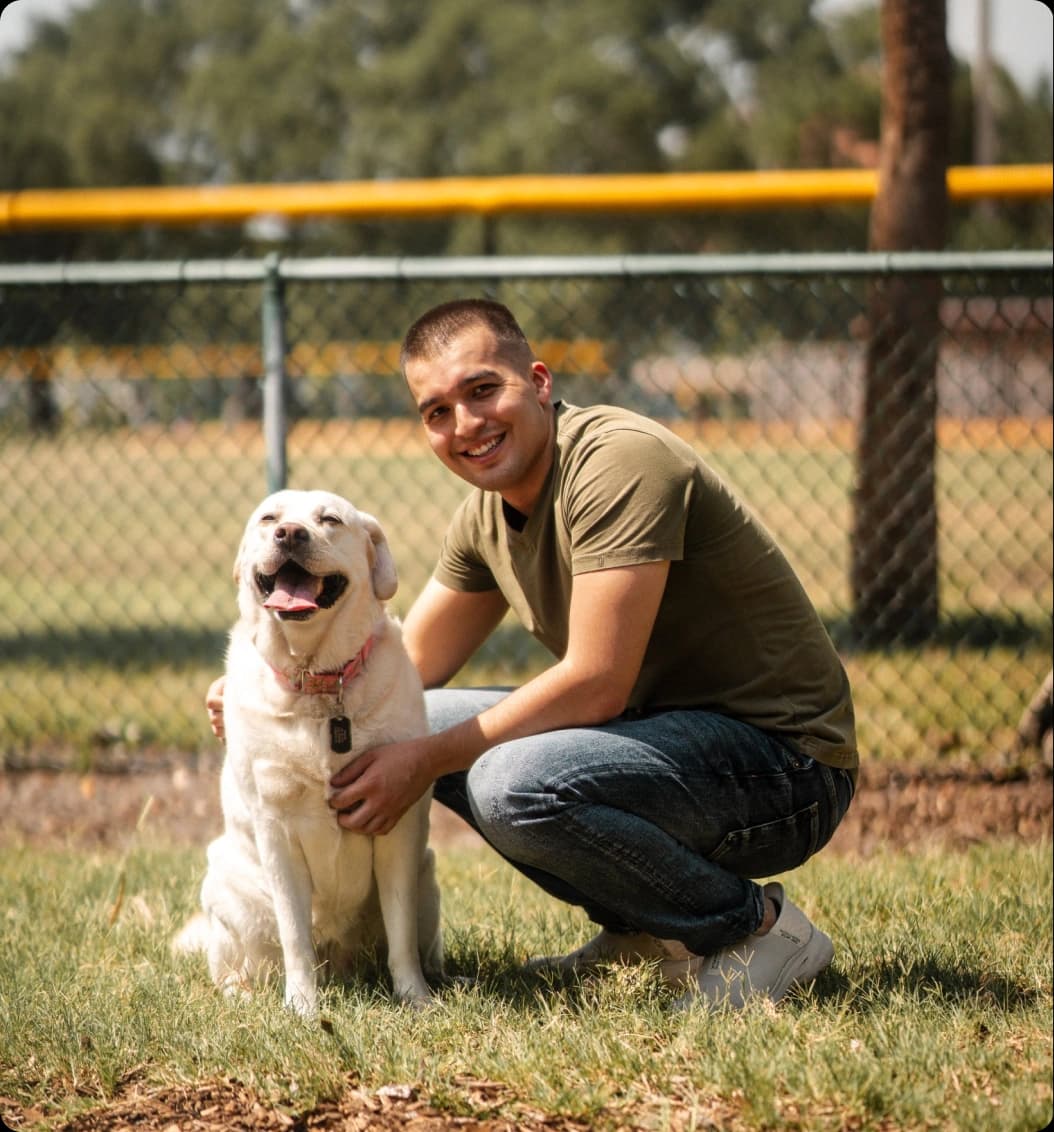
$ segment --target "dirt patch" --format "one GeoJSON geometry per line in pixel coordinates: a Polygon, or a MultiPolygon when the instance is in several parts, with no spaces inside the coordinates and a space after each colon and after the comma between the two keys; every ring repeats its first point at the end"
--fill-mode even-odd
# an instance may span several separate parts
{"type": "MultiPolygon", "coordinates": [[[[205,845],[222,830],[219,794],[219,768],[201,770],[178,764],[170,768],[117,773],[80,774],[68,771],[6,771],[0,774],[0,810],[5,816],[0,828],[0,846],[20,843],[37,847],[126,849],[133,839],[175,845],[205,845]]],[[[443,807],[433,806],[432,839],[436,845],[483,844],[473,830],[443,807]]]]}
{"type": "MultiPolygon", "coordinates": [[[[203,845],[221,829],[217,767],[198,769],[180,764],[163,769],[148,769],[130,773],[92,773],[7,770],[0,774],[0,845],[27,844],[35,846],[126,849],[134,837],[180,845],[203,845]]],[[[940,770],[904,767],[864,766],[854,804],[825,852],[867,856],[881,848],[908,849],[936,844],[955,849],[990,838],[1050,839],[1052,834],[1052,780],[1050,768],[1039,760],[1033,767],[962,767],[940,770]]],[[[483,845],[476,834],[445,808],[435,805],[432,814],[432,841],[437,845],[483,845]]]]}

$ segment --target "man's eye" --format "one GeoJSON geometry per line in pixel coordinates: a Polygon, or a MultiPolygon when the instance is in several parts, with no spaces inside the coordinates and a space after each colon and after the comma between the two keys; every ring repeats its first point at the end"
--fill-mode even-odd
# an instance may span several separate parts
{"type": "Polygon", "coordinates": [[[425,418],[426,423],[432,423],[437,421],[445,415],[446,409],[442,407],[437,407],[427,411],[425,418]]]}

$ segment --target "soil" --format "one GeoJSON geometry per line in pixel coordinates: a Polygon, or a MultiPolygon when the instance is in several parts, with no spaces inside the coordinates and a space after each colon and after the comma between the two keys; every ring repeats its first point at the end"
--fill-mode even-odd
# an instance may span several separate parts
{"type": "MultiPolygon", "coordinates": [[[[964,764],[925,767],[864,765],[855,800],[825,853],[850,853],[866,857],[883,848],[916,849],[929,845],[958,849],[989,838],[1050,839],[1052,832],[1052,777],[1049,763],[1040,756],[1033,763],[995,758],[988,765],[964,764]]],[[[217,765],[202,768],[176,761],[166,766],[80,774],[69,771],[7,770],[0,772],[0,848],[13,844],[73,848],[126,849],[136,836],[175,845],[203,845],[221,829],[217,765]]],[[[458,818],[436,804],[432,814],[432,840],[435,845],[484,845],[477,835],[458,818]]]]}
{"type": "MultiPolygon", "coordinates": [[[[998,759],[990,766],[864,767],[855,802],[825,852],[864,858],[885,849],[913,852],[935,847],[956,850],[989,840],[1052,841],[1052,777],[1049,762],[1040,755],[1032,765],[998,759]]],[[[178,845],[203,845],[219,830],[218,767],[202,769],[176,762],[162,769],[154,767],[123,773],[90,773],[6,770],[0,774],[0,851],[15,845],[69,849],[128,849],[138,838],[178,845]]],[[[228,1078],[158,1089],[133,1079],[123,1083],[113,1101],[62,1125],[46,1122],[57,1132],[334,1132],[583,1132],[587,1124],[525,1108],[512,1118],[453,1116],[440,1112],[406,1086],[366,1092],[351,1080],[341,1097],[295,1118],[263,1101],[242,1083],[228,1078]]],[[[440,851],[447,846],[484,847],[476,833],[439,806],[433,808],[432,842],[440,851]]],[[[509,1100],[501,1083],[465,1080],[458,1085],[469,1106],[493,1112],[496,1101],[509,1100]]],[[[47,1115],[0,1096],[0,1132],[19,1131],[45,1120],[47,1115]]],[[[713,1114],[719,1126],[735,1126],[735,1113],[713,1114]]],[[[629,1113],[615,1123],[628,1130],[637,1126],[629,1113]]]]}

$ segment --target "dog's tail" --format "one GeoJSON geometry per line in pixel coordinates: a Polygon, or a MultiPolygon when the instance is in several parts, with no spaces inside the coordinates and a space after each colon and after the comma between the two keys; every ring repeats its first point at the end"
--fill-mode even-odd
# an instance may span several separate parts
{"type": "Polygon", "coordinates": [[[172,955],[203,953],[207,951],[209,939],[209,926],[208,921],[204,913],[199,911],[193,915],[174,937],[171,944],[172,955]]]}

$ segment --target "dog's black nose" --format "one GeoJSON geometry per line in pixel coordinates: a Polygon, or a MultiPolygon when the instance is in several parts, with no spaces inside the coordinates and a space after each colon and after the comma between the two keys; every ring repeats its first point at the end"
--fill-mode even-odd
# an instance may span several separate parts
{"type": "Polygon", "coordinates": [[[273,537],[276,542],[282,545],[290,546],[308,541],[309,533],[305,527],[300,524],[290,522],[281,524],[275,528],[273,537]]]}

